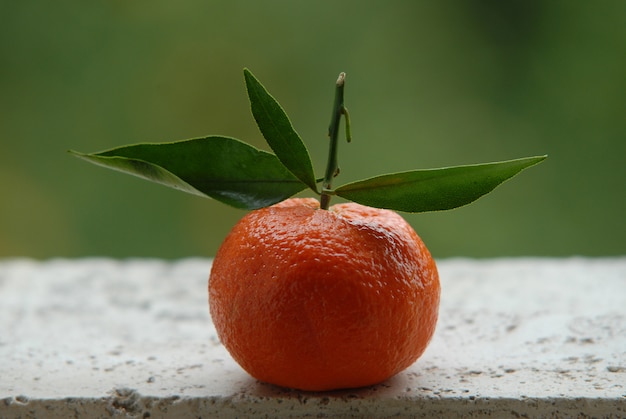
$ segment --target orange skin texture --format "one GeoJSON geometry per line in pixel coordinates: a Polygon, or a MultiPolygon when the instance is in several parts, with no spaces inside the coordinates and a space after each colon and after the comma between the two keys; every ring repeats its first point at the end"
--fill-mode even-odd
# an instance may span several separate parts
{"type": "Polygon", "coordinates": [[[280,386],[311,391],[319,391],[366,386],[382,382],[412,365],[426,348],[435,330],[440,297],[440,285],[436,265],[425,245],[407,222],[395,212],[349,203],[333,205],[329,210],[320,210],[318,201],[312,198],[293,198],[269,207],[250,212],[237,223],[218,250],[212,266],[209,282],[210,312],[220,340],[236,361],[255,379],[280,386]]]}

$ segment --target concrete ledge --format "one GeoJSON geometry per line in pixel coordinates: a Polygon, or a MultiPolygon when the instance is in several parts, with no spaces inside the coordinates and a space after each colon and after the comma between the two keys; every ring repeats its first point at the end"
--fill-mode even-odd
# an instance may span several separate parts
{"type": "Polygon", "coordinates": [[[95,259],[36,261],[23,259],[0,261],[0,418],[128,417],[133,418],[190,417],[200,418],[233,417],[626,417],[626,258],[582,259],[546,259],[444,260],[439,262],[442,285],[442,302],[439,325],[431,346],[417,364],[385,383],[364,389],[325,393],[306,393],[282,389],[253,380],[234,363],[217,339],[208,314],[207,287],[210,260],[196,259],[176,261],[95,259]]]}

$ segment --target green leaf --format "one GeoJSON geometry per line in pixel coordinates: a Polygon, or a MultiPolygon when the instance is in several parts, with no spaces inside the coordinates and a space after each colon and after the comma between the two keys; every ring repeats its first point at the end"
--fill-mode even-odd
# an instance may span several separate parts
{"type": "Polygon", "coordinates": [[[506,180],[514,176],[523,170],[543,161],[547,156],[538,156],[500,162],[435,169],[409,171],[379,176],[368,179],[347,184],[335,189],[335,194],[344,198],[364,205],[407,212],[421,212],[445,210],[456,208],[470,203],[489,192],[506,180]]]}
{"type": "Polygon", "coordinates": [[[287,115],[280,105],[248,69],[244,69],[244,76],[253,115],[262,134],[276,155],[288,170],[317,193],[317,186],[313,168],[307,148],[293,127],[287,115]]]}
{"type": "Polygon", "coordinates": [[[150,143],[130,145],[92,154],[86,154],[70,151],[74,155],[95,164],[130,174],[180,190],[198,195],[211,197],[226,204],[243,209],[254,209],[268,206],[281,201],[303,190],[307,187],[283,166],[276,156],[233,138],[218,136],[205,137],[168,143],[150,143]]]}

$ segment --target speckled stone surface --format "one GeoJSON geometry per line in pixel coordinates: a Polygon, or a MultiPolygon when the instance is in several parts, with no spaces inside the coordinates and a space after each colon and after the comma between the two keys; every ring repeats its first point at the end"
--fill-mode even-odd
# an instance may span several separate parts
{"type": "Polygon", "coordinates": [[[427,352],[412,367],[382,384],[369,388],[323,393],[308,393],[283,389],[255,381],[238,367],[219,343],[208,314],[207,287],[210,260],[192,259],[179,261],[83,259],[39,262],[25,259],[0,261],[0,418],[59,418],[270,417],[626,417],[626,257],[622,258],[513,259],[477,260],[455,259],[438,261],[442,285],[442,302],[437,332],[427,352]]]}

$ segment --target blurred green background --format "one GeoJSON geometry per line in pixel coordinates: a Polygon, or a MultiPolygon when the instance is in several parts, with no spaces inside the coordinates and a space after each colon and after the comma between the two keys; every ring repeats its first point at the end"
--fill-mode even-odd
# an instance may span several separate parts
{"type": "Polygon", "coordinates": [[[129,143],[168,141],[214,134],[233,136],[267,149],[250,114],[241,69],[248,66],[285,108],[310,151],[318,174],[323,173],[327,150],[326,131],[332,105],[334,82],[340,70],[347,72],[346,101],[353,122],[353,143],[340,143],[341,174],[336,184],[393,171],[483,162],[543,154],[550,157],[468,207],[439,213],[405,214],[436,257],[462,256],[483,257],[527,255],[626,255],[626,113],[626,1],[459,1],[208,1],[204,0],[26,1],[0,0],[0,257],[25,256],[38,258],[95,256],[176,258],[213,255],[230,228],[245,212],[85,163],[68,155],[66,149],[93,152],[129,143]]]}

